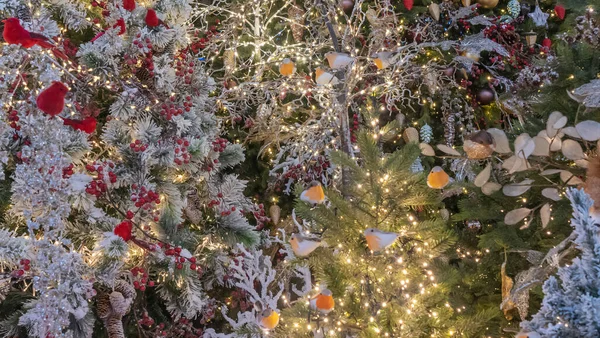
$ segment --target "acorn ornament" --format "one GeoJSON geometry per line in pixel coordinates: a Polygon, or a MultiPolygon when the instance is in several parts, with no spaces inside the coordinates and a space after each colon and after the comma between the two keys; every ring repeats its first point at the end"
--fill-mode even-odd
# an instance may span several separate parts
{"type": "Polygon", "coordinates": [[[483,159],[489,157],[493,153],[495,149],[495,145],[494,140],[491,134],[484,130],[481,130],[468,136],[464,143],[463,148],[467,155],[468,159],[483,159]]]}
{"type": "Polygon", "coordinates": [[[403,3],[405,7],[408,11],[412,10],[414,4],[414,0],[403,0],[403,3]]]}
{"type": "Polygon", "coordinates": [[[481,5],[481,7],[485,8],[486,9],[492,9],[496,7],[498,5],[499,1],[500,0],[477,0],[477,3],[481,5]]]}

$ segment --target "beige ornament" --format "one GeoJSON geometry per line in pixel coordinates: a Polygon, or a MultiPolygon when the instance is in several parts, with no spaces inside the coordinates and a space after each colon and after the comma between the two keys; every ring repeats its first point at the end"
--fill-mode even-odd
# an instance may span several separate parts
{"type": "Polygon", "coordinates": [[[272,205],[269,209],[269,211],[270,217],[274,225],[276,225],[279,223],[281,214],[281,208],[277,205],[272,205]]]}
{"type": "Polygon", "coordinates": [[[96,305],[98,317],[103,320],[109,338],[125,338],[122,317],[126,315],[136,295],[135,289],[127,282],[123,280],[117,280],[113,290],[111,293],[102,292],[98,294],[96,305]]]}
{"type": "Polygon", "coordinates": [[[469,7],[471,4],[471,0],[461,0],[462,5],[465,7],[469,7]]]}
{"type": "Polygon", "coordinates": [[[493,136],[489,133],[483,130],[482,130],[468,136],[464,143],[463,148],[467,155],[468,159],[483,159],[489,157],[493,153],[495,149],[495,145],[493,136]]]}
{"type": "Polygon", "coordinates": [[[226,73],[230,74],[231,73],[232,73],[236,66],[235,54],[236,54],[235,50],[234,49],[224,50],[223,56],[224,64],[226,68],[226,73]]]}
{"type": "Polygon", "coordinates": [[[440,15],[440,8],[438,4],[434,3],[433,3],[429,5],[428,9],[430,14],[435,20],[435,21],[439,21],[440,15]]]}
{"type": "Polygon", "coordinates": [[[304,17],[305,11],[294,3],[294,4],[289,7],[288,12],[288,16],[291,20],[290,27],[293,37],[296,42],[301,42],[304,34],[304,17]]]}

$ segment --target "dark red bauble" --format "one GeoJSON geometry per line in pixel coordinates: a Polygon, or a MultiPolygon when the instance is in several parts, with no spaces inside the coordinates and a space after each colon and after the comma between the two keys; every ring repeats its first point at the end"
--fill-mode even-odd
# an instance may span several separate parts
{"type": "Polygon", "coordinates": [[[350,14],[354,8],[355,4],[354,0],[342,0],[340,3],[342,9],[345,13],[350,14]]]}
{"type": "Polygon", "coordinates": [[[487,105],[493,102],[495,98],[494,92],[490,89],[488,88],[484,88],[479,91],[476,96],[477,102],[478,102],[483,105],[487,105]]]}

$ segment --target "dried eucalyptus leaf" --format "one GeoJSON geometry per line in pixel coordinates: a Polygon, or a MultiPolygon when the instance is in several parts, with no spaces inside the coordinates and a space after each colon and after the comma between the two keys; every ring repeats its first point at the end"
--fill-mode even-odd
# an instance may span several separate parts
{"type": "Polygon", "coordinates": [[[403,137],[406,143],[415,143],[419,142],[419,135],[418,130],[412,127],[409,127],[404,130],[403,137]]]}
{"type": "Polygon", "coordinates": [[[487,195],[488,196],[498,191],[502,188],[502,185],[499,184],[494,182],[488,182],[484,184],[481,189],[483,194],[487,195]]]}
{"type": "Polygon", "coordinates": [[[540,210],[540,215],[542,223],[542,228],[546,228],[551,218],[551,206],[549,203],[545,203],[540,210]]]}
{"type": "Polygon", "coordinates": [[[496,128],[491,128],[486,131],[491,134],[495,142],[495,151],[502,154],[507,153],[512,153],[509,143],[508,139],[504,131],[501,130],[496,128]]]}
{"type": "Polygon", "coordinates": [[[447,154],[453,155],[456,156],[461,156],[461,154],[456,150],[455,149],[445,145],[441,144],[440,144],[436,146],[439,150],[447,154]]]}
{"type": "Polygon", "coordinates": [[[582,168],[588,168],[589,163],[588,161],[584,159],[579,159],[581,160],[575,160],[574,163],[578,166],[582,168]]]}
{"type": "Polygon", "coordinates": [[[568,121],[568,118],[565,116],[563,116],[554,123],[553,128],[556,129],[560,129],[564,127],[568,121]]]}
{"type": "Polygon", "coordinates": [[[565,134],[570,137],[574,138],[581,139],[581,137],[576,128],[571,126],[565,128],[563,128],[562,131],[565,134]]]}
{"type": "Polygon", "coordinates": [[[542,196],[543,196],[554,201],[558,201],[562,198],[561,197],[559,194],[558,189],[554,188],[546,188],[541,191],[542,196]]]}
{"type": "Polygon", "coordinates": [[[549,156],[550,154],[550,145],[547,139],[543,137],[539,136],[536,136],[532,139],[534,140],[535,148],[532,154],[532,155],[537,156],[549,156]]]}
{"type": "Polygon", "coordinates": [[[576,160],[583,159],[584,157],[583,149],[579,143],[573,140],[568,139],[563,142],[562,147],[562,154],[567,158],[571,160],[576,160]]]}
{"type": "Polygon", "coordinates": [[[421,149],[421,153],[426,156],[435,156],[435,152],[432,146],[428,144],[424,143],[420,143],[419,148],[421,149]]]}
{"type": "Polygon", "coordinates": [[[487,183],[490,177],[491,173],[491,164],[488,163],[486,167],[477,175],[474,181],[475,186],[480,187],[487,183]]]}
{"type": "Polygon", "coordinates": [[[535,144],[532,138],[528,134],[524,133],[517,137],[514,143],[515,150],[515,154],[519,157],[525,159],[529,157],[533,152],[535,148],[535,144]]]}
{"type": "Polygon", "coordinates": [[[531,213],[531,209],[527,208],[521,208],[510,211],[506,214],[504,219],[504,223],[508,225],[512,225],[516,224],[522,220],[526,217],[531,213]]]}
{"type": "Polygon", "coordinates": [[[581,138],[587,141],[595,141],[600,139],[600,123],[595,121],[590,120],[586,120],[579,123],[575,126],[576,129],[581,138]]]}
{"type": "Polygon", "coordinates": [[[583,184],[583,182],[581,179],[570,172],[566,170],[561,170],[560,175],[561,180],[569,185],[574,185],[583,184]]]}
{"type": "Polygon", "coordinates": [[[531,184],[535,181],[531,179],[526,179],[519,183],[510,184],[505,186],[504,186],[502,190],[504,195],[513,197],[520,196],[531,188],[531,184]]]}
{"type": "Polygon", "coordinates": [[[557,133],[557,129],[559,128],[554,128],[554,124],[558,122],[560,119],[564,117],[564,115],[557,111],[555,111],[550,114],[546,123],[546,128],[547,136],[550,137],[554,137],[557,133]]]}

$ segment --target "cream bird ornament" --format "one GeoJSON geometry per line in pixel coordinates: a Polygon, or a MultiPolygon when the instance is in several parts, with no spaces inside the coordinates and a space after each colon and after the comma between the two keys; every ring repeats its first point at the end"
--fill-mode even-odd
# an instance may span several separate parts
{"type": "Polygon", "coordinates": [[[329,289],[324,289],[316,296],[311,299],[309,303],[311,309],[320,311],[322,313],[326,314],[330,312],[334,309],[335,303],[333,298],[332,293],[329,289]]]}
{"type": "Polygon", "coordinates": [[[364,235],[367,241],[367,245],[371,251],[376,252],[382,251],[393,244],[397,239],[400,235],[397,233],[391,232],[387,232],[372,228],[369,228],[364,231],[364,235]]]}
{"type": "Polygon", "coordinates": [[[332,74],[326,71],[319,67],[318,67],[315,72],[315,80],[318,85],[329,85],[327,84],[335,85],[339,83],[339,79],[332,74]]]}
{"type": "Polygon", "coordinates": [[[329,52],[325,54],[325,56],[329,64],[330,68],[334,69],[340,69],[345,67],[351,64],[355,59],[347,54],[343,53],[333,52],[329,52]]]}
{"type": "Polygon", "coordinates": [[[374,55],[374,57],[375,57],[373,61],[377,68],[380,70],[384,69],[390,66],[392,60],[393,52],[380,52],[374,55]]]}
{"type": "Polygon", "coordinates": [[[279,67],[279,71],[282,76],[289,77],[295,74],[296,70],[295,63],[288,58],[284,58],[286,59],[283,59],[279,67]]]}
{"type": "Polygon", "coordinates": [[[299,257],[303,257],[307,256],[319,247],[327,245],[322,241],[318,241],[304,238],[299,234],[292,234],[289,240],[289,242],[295,255],[299,257]]]}
{"type": "Polygon", "coordinates": [[[278,325],[280,316],[278,312],[274,310],[270,309],[266,309],[259,314],[258,319],[258,323],[260,327],[264,329],[269,330],[273,329],[278,325]]]}
{"type": "Polygon", "coordinates": [[[448,174],[440,167],[436,165],[430,172],[427,178],[427,184],[430,188],[437,189],[443,189],[450,182],[450,178],[448,174]]]}
{"type": "Polygon", "coordinates": [[[320,183],[314,180],[309,187],[309,188],[303,191],[300,196],[300,199],[313,205],[320,204],[324,203],[325,199],[325,195],[322,187],[320,183]]]}

